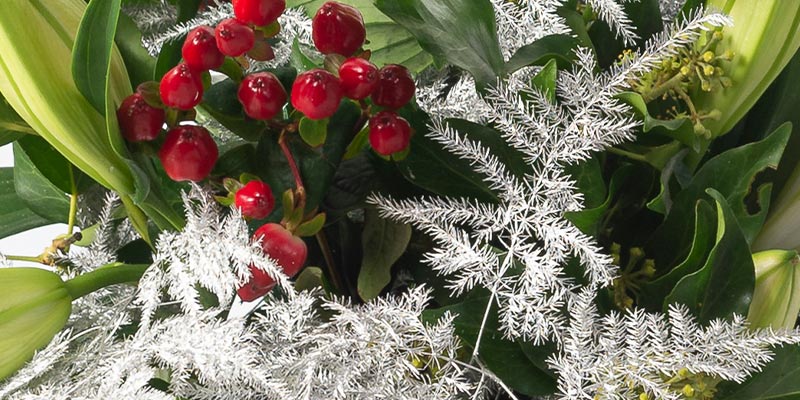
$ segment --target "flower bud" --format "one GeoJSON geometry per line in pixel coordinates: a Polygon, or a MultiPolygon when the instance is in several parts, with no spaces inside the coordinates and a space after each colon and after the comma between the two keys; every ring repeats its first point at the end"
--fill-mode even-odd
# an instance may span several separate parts
{"type": "Polygon", "coordinates": [[[698,93],[693,99],[696,107],[703,110],[720,110],[723,114],[719,120],[703,122],[706,128],[710,130],[713,138],[726,133],[746,114],[790,60],[800,46],[800,32],[795,21],[800,12],[800,1],[770,0],[707,0],[706,8],[722,11],[732,17],[734,25],[725,29],[716,48],[716,53],[724,57],[731,57],[730,69],[726,74],[734,84],[729,88],[698,93]]]}
{"type": "Polygon", "coordinates": [[[800,308],[800,269],[798,265],[800,258],[795,250],[767,250],[753,254],[756,280],[755,287],[747,318],[753,328],[760,328],[771,327],[775,329],[785,328],[790,329],[794,327],[800,308]]]}
{"type": "Polygon", "coordinates": [[[58,275],[47,270],[35,268],[0,268],[0,381],[9,376],[31,359],[36,351],[50,342],[55,335],[64,327],[71,312],[71,298],[65,284],[58,275]]]}

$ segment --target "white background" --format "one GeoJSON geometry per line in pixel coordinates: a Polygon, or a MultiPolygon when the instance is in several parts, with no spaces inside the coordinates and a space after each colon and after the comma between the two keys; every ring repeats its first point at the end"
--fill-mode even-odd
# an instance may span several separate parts
{"type": "MultiPolygon", "coordinates": [[[[66,224],[56,224],[38,228],[25,232],[20,233],[0,240],[0,253],[8,255],[31,256],[38,256],[50,243],[58,235],[66,233],[66,224]]],[[[13,154],[11,145],[0,147],[0,167],[8,167],[13,166],[13,154]]],[[[27,264],[14,261],[13,264],[18,265],[27,264]]]]}

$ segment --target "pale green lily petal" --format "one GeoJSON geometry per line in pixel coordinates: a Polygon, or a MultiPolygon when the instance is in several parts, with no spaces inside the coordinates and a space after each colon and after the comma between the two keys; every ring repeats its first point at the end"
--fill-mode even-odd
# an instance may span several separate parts
{"type": "Polygon", "coordinates": [[[756,284],[747,319],[753,328],[762,328],[771,327],[775,329],[784,328],[789,329],[793,328],[800,312],[800,270],[798,266],[800,259],[796,251],[776,250],[768,250],[753,254],[753,259],[755,266],[756,284]]]}

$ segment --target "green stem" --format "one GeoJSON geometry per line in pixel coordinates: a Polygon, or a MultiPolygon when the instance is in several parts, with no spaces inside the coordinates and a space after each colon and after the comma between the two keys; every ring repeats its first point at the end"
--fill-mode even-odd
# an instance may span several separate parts
{"type": "Polygon", "coordinates": [[[643,162],[647,162],[647,158],[640,154],[628,151],[613,147],[606,148],[611,153],[627,157],[634,160],[643,162]]]}
{"type": "Polygon", "coordinates": [[[644,102],[648,103],[658,98],[663,95],[670,90],[676,87],[683,81],[685,77],[682,73],[678,72],[668,80],[662,84],[652,90],[648,93],[642,95],[644,102]]]}
{"type": "Polygon", "coordinates": [[[22,256],[8,255],[4,255],[7,260],[17,261],[21,261],[38,263],[42,263],[41,257],[22,256]]]}
{"type": "Polygon", "coordinates": [[[78,198],[78,192],[73,170],[73,166],[69,166],[68,170],[71,188],[70,203],[68,219],[68,223],[67,234],[72,236],[74,229],[75,221],[77,212],[78,198]]]}
{"type": "Polygon", "coordinates": [[[135,282],[139,280],[149,266],[150,265],[109,265],[111,266],[102,267],[90,272],[76,277],[65,282],[66,288],[72,299],[74,300],[108,286],[129,282],[135,282]]]}

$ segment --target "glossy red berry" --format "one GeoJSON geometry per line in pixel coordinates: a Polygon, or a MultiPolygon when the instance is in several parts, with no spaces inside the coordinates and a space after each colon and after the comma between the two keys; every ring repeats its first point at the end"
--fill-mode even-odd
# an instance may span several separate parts
{"type": "Polygon", "coordinates": [[[373,103],[380,106],[391,109],[396,109],[400,108],[409,102],[415,94],[415,83],[407,68],[400,65],[393,64],[389,64],[380,69],[378,83],[371,96],[373,103]]]}
{"type": "Polygon", "coordinates": [[[241,209],[243,216],[256,219],[262,219],[267,217],[273,210],[275,202],[270,186],[263,182],[258,180],[253,180],[246,184],[235,193],[235,205],[241,209]]]}
{"type": "Polygon", "coordinates": [[[156,140],[165,121],[165,110],[150,106],[141,94],[134,93],[123,100],[117,112],[117,116],[122,134],[126,140],[133,142],[156,140]]]}
{"type": "MultiPolygon", "coordinates": [[[[287,230],[283,226],[273,223],[269,223],[264,225],[255,232],[254,239],[261,239],[262,250],[270,258],[276,261],[286,275],[290,277],[296,275],[305,263],[307,256],[307,247],[304,241],[287,230]]],[[[239,297],[244,301],[250,301],[260,298],[270,291],[277,282],[267,274],[251,265],[250,270],[252,279],[238,290],[239,297]]]]}
{"type": "Polygon", "coordinates": [[[185,125],[175,127],[168,132],[165,140],[158,154],[165,171],[170,178],[176,181],[201,181],[209,175],[218,157],[218,147],[206,129],[200,126],[185,125]]]}
{"type": "Polygon", "coordinates": [[[252,118],[260,120],[268,120],[274,118],[281,110],[287,99],[287,95],[282,85],[276,76],[268,72],[261,72],[248,75],[242,80],[238,90],[238,98],[243,107],[246,114],[252,118]]]}
{"type": "Polygon", "coordinates": [[[255,42],[255,34],[249,26],[233,18],[221,21],[217,26],[215,30],[215,34],[217,46],[221,53],[228,56],[235,57],[243,55],[253,47],[255,42]]]}
{"type": "Polygon", "coordinates": [[[386,156],[405,150],[408,146],[410,142],[411,132],[411,128],[409,124],[406,120],[395,113],[390,111],[383,111],[374,115],[369,121],[369,141],[374,150],[380,154],[386,156]]]}
{"type": "Polygon", "coordinates": [[[188,34],[182,48],[182,56],[186,64],[193,69],[199,71],[209,70],[218,68],[223,64],[225,56],[221,53],[217,47],[214,30],[210,27],[206,26],[198,26],[188,34]]]}
{"type": "Polygon", "coordinates": [[[193,70],[185,63],[181,63],[167,72],[162,78],[159,87],[160,96],[163,103],[168,107],[184,110],[189,110],[193,108],[202,101],[203,91],[203,85],[200,76],[200,72],[193,70]]]}
{"type": "Polygon", "coordinates": [[[327,71],[320,69],[314,69],[300,74],[293,83],[291,98],[292,105],[310,119],[318,120],[332,116],[336,111],[343,97],[343,93],[339,79],[327,71]]]}
{"type": "Polygon", "coordinates": [[[323,4],[312,19],[312,39],[317,49],[324,54],[330,54],[334,53],[346,56],[352,55],[364,44],[366,37],[366,28],[361,13],[354,7],[333,1],[329,1],[323,4]]]}
{"type": "Polygon", "coordinates": [[[277,20],[280,15],[282,14],[286,7],[285,0],[232,0],[235,17],[240,21],[247,24],[252,24],[258,26],[266,26],[277,20]]]}
{"type": "Polygon", "coordinates": [[[367,60],[355,57],[346,60],[339,68],[339,76],[344,95],[349,98],[356,100],[360,100],[369,96],[378,84],[378,68],[373,64],[367,60]]]}

